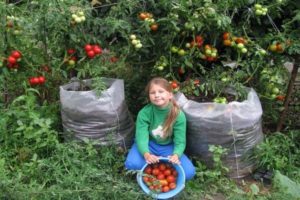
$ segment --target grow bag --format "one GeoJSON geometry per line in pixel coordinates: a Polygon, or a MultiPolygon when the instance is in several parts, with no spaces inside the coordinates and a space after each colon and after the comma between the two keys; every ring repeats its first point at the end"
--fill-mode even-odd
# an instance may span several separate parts
{"type": "Polygon", "coordinates": [[[222,161],[224,165],[230,169],[228,175],[233,178],[241,178],[252,172],[255,168],[255,160],[251,159],[251,156],[254,148],[258,143],[262,141],[263,137],[261,121],[262,113],[262,109],[259,98],[254,90],[248,88],[247,100],[240,102],[234,101],[227,104],[211,103],[213,102],[200,103],[192,100],[188,100],[183,93],[177,93],[175,97],[182,110],[186,114],[187,122],[187,154],[197,157],[209,166],[212,166],[212,153],[208,151],[209,145],[219,145],[228,150],[222,161]]]}
{"type": "MultiPolygon", "coordinates": [[[[134,123],[127,106],[125,102],[124,89],[124,84],[123,80],[118,79],[102,78],[108,89],[102,92],[100,96],[96,95],[95,91],[91,90],[87,91],[78,91],[81,85],[79,81],[75,81],[60,87],[60,97],[61,109],[62,123],[64,131],[64,135],[67,140],[74,139],[83,140],[86,138],[95,141],[98,145],[116,144],[127,149],[132,144],[134,129],[134,123]]],[[[84,85],[91,86],[91,79],[83,80],[84,85]]]]}

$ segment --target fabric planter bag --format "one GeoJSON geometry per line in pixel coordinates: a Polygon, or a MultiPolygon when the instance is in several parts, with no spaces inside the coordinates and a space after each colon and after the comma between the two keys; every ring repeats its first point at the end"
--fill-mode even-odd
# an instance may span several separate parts
{"type": "Polygon", "coordinates": [[[228,176],[234,178],[241,178],[246,176],[252,172],[255,168],[255,161],[251,157],[254,147],[263,140],[262,126],[261,121],[262,113],[262,109],[260,101],[256,93],[252,88],[248,88],[247,99],[241,102],[233,101],[227,104],[222,104],[210,102],[200,103],[192,100],[188,100],[184,94],[178,92],[175,96],[177,102],[186,115],[187,121],[187,146],[186,150],[187,154],[197,157],[209,166],[212,166],[212,153],[208,151],[209,145],[220,145],[228,150],[222,161],[224,166],[228,167],[229,171],[228,176]]]}
{"type": "MultiPolygon", "coordinates": [[[[100,145],[117,144],[117,145],[126,149],[132,145],[134,129],[134,122],[125,102],[124,87],[124,83],[122,79],[101,78],[107,86],[106,90],[102,92],[100,96],[96,95],[95,91],[91,90],[87,91],[79,91],[80,87],[80,81],[75,81],[60,87],[60,97],[62,121],[65,137],[68,140],[73,139],[82,140],[87,139],[95,141],[100,145]]],[[[86,85],[91,86],[91,79],[81,81],[86,85]]]]}

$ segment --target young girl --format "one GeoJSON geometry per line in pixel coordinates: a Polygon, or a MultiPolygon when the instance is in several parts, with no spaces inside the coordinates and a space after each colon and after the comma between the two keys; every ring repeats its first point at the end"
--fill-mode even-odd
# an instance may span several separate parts
{"type": "Polygon", "coordinates": [[[146,163],[150,164],[159,162],[159,157],[168,157],[170,162],[177,164],[181,164],[185,172],[186,180],[190,180],[195,174],[195,168],[192,163],[184,153],[183,155],[186,145],[186,119],[184,114],[180,109],[173,98],[172,88],[169,82],[162,78],[154,78],[147,84],[146,91],[149,96],[150,103],[140,110],[137,117],[136,124],[135,142],[129,152],[125,164],[125,168],[132,170],[140,170],[146,163]]]}

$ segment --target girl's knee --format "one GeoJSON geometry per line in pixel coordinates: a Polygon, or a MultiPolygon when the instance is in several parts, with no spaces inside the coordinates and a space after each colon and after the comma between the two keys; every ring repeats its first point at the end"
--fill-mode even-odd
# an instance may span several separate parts
{"type": "Polygon", "coordinates": [[[185,176],[187,181],[190,180],[195,176],[196,172],[195,167],[194,166],[190,166],[189,169],[188,168],[185,172],[185,176]]]}
{"type": "Polygon", "coordinates": [[[142,169],[135,163],[127,160],[125,163],[125,168],[128,170],[137,170],[142,169]]]}
{"type": "Polygon", "coordinates": [[[138,170],[142,169],[143,165],[144,167],[144,162],[143,162],[140,160],[130,159],[126,159],[125,164],[125,168],[128,170],[138,170]]]}

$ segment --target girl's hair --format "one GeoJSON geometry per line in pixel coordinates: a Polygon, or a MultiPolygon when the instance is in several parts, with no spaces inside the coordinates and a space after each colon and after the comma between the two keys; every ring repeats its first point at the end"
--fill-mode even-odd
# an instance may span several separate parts
{"type": "MultiPolygon", "coordinates": [[[[169,113],[164,123],[163,128],[164,137],[171,136],[172,134],[172,127],[180,111],[180,109],[178,105],[174,99],[172,97],[171,102],[171,108],[169,113]]],[[[150,95],[149,94],[150,89],[153,84],[158,85],[168,91],[172,93],[173,91],[171,84],[165,79],[160,77],[156,77],[152,79],[151,79],[147,85],[145,91],[146,89],[146,94],[150,95]]]]}

